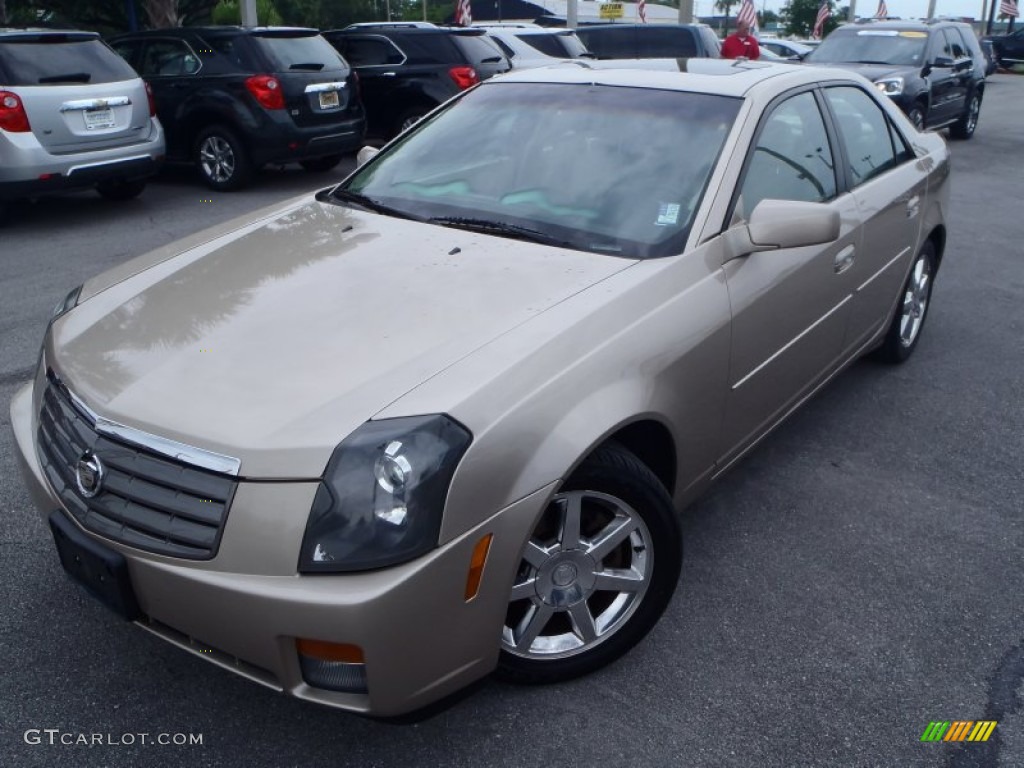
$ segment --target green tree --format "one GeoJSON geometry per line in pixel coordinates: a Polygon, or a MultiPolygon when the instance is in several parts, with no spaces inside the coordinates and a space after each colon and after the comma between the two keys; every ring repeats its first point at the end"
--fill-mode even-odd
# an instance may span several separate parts
{"type": "MultiPolygon", "coordinates": [[[[224,25],[241,24],[241,9],[239,0],[220,0],[212,10],[211,15],[212,23],[224,25]]],[[[279,26],[283,24],[283,19],[276,9],[272,0],[256,0],[257,23],[261,26],[279,26]]]]}
{"type": "MultiPolygon", "coordinates": [[[[125,0],[6,0],[8,20],[12,23],[25,24],[38,23],[95,30],[105,33],[124,32],[129,26],[125,0]]],[[[209,13],[218,0],[133,0],[139,25],[146,27],[195,24],[209,22],[209,13]]]]}
{"type": "MultiPolygon", "coordinates": [[[[781,13],[787,34],[799,37],[810,37],[814,27],[821,1],[822,0],[789,0],[788,4],[783,7],[781,13]]],[[[843,21],[836,13],[834,4],[828,0],[830,15],[823,26],[823,37],[834,29],[843,21]]]]}

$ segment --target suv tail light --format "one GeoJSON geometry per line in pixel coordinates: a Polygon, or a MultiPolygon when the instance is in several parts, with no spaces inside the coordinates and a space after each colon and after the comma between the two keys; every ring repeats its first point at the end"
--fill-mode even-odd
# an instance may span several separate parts
{"type": "Polygon", "coordinates": [[[285,109],[284,95],[280,83],[277,78],[267,75],[255,75],[246,79],[245,86],[258,102],[262,106],[267,109],[285,109]]]}
{"type": "Polygon", "coordinates": [[[20,98],[13,92],[0,90],[0,129],[10,132],[31,132],[28,117],[20,98]]]}
{"type": "Polygon", "coordinates": [[[156,106],[153,92],[148,82],[144,83],[147,95],[149,111],[149,117],[156,117],[156,106]]]}
{"type": "Polygon", "coordinates": [[[480,82],[477,73],[472,67],[462,66],[450,68],[449,74],[458,87],[463,90],[475,85],[480,82]]]}

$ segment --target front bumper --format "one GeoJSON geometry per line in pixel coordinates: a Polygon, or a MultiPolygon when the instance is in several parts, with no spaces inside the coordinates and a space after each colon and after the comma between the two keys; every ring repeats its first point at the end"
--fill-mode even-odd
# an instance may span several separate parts
{"type": "MultiPolygon", "coordinates": [[[[242,480],[235,495],[216,558],[204,562],[184,561],[144,552],[87,533],[91,538],[124,555],[143,618],[136,623],[206,660],[268,686],[300,698],[364,714],[390,716],[416,710],[450,694],[492,671],[498,658],[501,626],[521,548],[554,487],[544,488],[497,513],[472,530],[413,562],[372,572],[308,576],[295,573],[299,549],[316,483],[248,483],[242,480]],[[356,645],[364,651],[368,693],[340,693],[312,687],[303,680],[295,644],[296,637],[356,645]],[[474,545],[489,532],[493,537],[478,596],[466,602],[466,581],[474,545]]],[[[11,413],[18,463],[34,503],[44,518],[60,505],[43,476],[36,452],[36,420],[30,383],[12,399],[11,413]]]]}

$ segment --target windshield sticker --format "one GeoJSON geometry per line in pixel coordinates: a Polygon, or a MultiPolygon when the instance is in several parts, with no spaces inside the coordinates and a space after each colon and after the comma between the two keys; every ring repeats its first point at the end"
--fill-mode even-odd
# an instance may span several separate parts
{"type": "Polygon", "coordinates": [[[859,30],[857,33],[858,36],[878,36],[891,37],[898,36],[900,33],[896,30],[859,30]]]}
{"type": "Polygon", "coordinates": [[[901,31],[898,36],[909,38],[927,38],[927,33],[919,31],[901,31]]]}
{"type": "Polygon", "coordinates": [[[681,208],[680,204],[676,203],[659,203],[659,211],[657,219],[655,223],[656,226],[662,226],[675,225],[678,221],[681,208]]]}

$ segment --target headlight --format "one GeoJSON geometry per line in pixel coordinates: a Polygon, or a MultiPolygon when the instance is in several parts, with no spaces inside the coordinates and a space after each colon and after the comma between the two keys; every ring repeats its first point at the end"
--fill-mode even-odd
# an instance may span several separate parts
{"type": "Polygon", "coordinates": [[[875,81],[875,86],[881,91],[888,96],[897,96],[902,94],[903,90],[904,82],[902,77],[894,77],[875,81]]]}
{"type": "Polygon", "coordinates": [[[299,572],[332,572],[365,570],[403,563],[430,551],[437,545],[444,505],[454,471],[471,440],[469,431],[445,415],[433,415],[366,422],[335,449],[315,497],[301,547],[299,572]]]}
{"type": "Polygon", "coordinates": [[[50,323],[69,311],[76,306],[83,286],[81,285],[70,291],[59,303],[58,301],[51,314],[50,323]]]}

